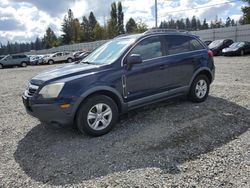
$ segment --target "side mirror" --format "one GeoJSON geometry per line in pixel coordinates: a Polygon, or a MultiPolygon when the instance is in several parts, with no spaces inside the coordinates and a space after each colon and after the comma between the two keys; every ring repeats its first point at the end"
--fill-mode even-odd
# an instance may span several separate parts
{"type": "Polygon", "coordinates": [[[137,64],[141,64],[143,61],[141,55],[137,54],[134,54],[130,55],[127,59],[127,63],[129,67],[132,67],[132,65],[137,64]]]}

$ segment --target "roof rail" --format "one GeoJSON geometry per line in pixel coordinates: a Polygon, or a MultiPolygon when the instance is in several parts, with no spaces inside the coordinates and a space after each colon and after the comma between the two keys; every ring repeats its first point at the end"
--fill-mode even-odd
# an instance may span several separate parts
{"type": "Polygon", "coordinates": [[[185,30],[171,29],[162,29],[154,28],[152,29],[147,30],[149,31],[144,32],[144,36],[146,34],[156,33],[160,33],[173,32],[182,32],[189,33],[189,32],[185,30]]]}
{"type": "Polygon", "coordinates": [[[113,38],[115,39],[127,36],[132,35],[130,34],[121,34],[115,37],[113,38]]]}

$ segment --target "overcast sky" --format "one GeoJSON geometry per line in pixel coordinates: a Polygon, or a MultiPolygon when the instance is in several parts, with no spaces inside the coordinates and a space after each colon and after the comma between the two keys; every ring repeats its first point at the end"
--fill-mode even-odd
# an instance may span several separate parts
{"type": "MultiPolygon", "coordinates": [[[[57,35],[61,35],[61,26],[63,18],[69,8],[72,9],[75,17],[80,18],[84,15],[88,16],[89,12],[93,11],[100,23],[103,24],[105,19],[109,18],[110,4],[115,0],[25,0],[0,0],[0,42],[4,44],[8,41],[14,42],[18,42],[35,40],[36,37],[42,37],[44,34],[47,27],[50,26],[55,31],[57,35]]],[[[191,10],[185,10],[187,9],[212,5],[228,2],[233,0],[158,0],[159,17],[159,21],[166,20],[171,18],[176,19],[191,17],[194,15],[202,19],[206,18],[208,20],[214,19],[217,14],[219,18],[225,19],[229,16],[237,20],[242,16],[241,7],[245,4],[240,0],[231,3],[218,5],[214,7],[203,8],[199,8],[191,10]]],[[[155,0],[122,0],[123,9],[125,16],[125,23],[131,16],[138,21],[140,20],[146,23],[150,27],[154,26],[154,4],[155,0]]]]}

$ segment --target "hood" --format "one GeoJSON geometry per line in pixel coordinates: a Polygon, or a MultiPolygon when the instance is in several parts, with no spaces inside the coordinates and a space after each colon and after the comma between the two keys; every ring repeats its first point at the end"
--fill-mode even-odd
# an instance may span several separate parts
{"type": "Polygon", "coordinates": [[[237,47],[227,47],[229,48],[225,48],[224,47],[223,52],[227,52],[236,51],[240,48],[237,47]]]}
{"type": "Polygon", "coordinates": [[[40,85],[47,81],[51,80],[62,79],[71,76],[73,76],[81,74],[89,73],[93,71],[93,69],[99,68],[99,66],[98,65],[82,64],[83,63],[77,64],[73,63],[65,66],[60,67],[45,71],[37,75],[31,79],[31,83],[38,85],[40,85]]]}

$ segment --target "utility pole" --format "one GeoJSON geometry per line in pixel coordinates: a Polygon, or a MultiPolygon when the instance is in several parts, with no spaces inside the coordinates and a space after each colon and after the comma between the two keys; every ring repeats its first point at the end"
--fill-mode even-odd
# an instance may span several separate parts
{"type": "Polygon", "coordinates": [[[155,28],[159,27],[158,26],[158,13],[157,4],[157,0],[155,0],[155,28]]]}

